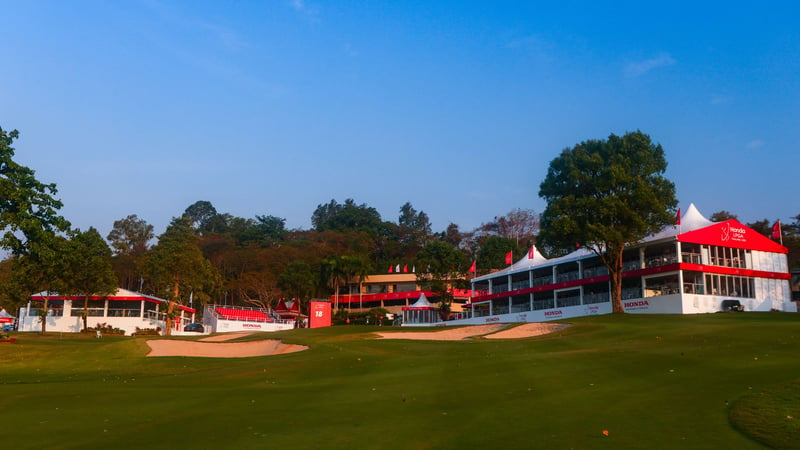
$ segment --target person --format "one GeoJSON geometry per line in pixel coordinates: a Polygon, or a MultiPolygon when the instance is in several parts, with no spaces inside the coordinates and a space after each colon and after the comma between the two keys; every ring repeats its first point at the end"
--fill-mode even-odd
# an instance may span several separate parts
{"type": "Polygon", "coordinates": [[[102,337],[102,332],[99,330],[97,330],[96,333],[96,339],[101,339],[102,337]]]}

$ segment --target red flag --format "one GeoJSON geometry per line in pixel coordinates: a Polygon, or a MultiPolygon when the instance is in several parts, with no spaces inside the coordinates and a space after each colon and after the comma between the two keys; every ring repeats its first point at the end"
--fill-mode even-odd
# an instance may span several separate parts
{"type": "Polygon", "coordinates": [[[513,253],[514,252],[510,251],[506,254],[505,259],[505,263],[510,265],[513,261],[513,253]]]}
{"type": "Polygon", "coordinates": [[[529,250],[528,255],[528,259],[534,259],[534,257],[535,249],[533,245],[529,250]]]}
{"type": "Polygon", "coordinates": [[[677,212],[675,225],[677,226],[681,225],[681,209],[679,208],[677,212]]]}
{"type": "Polygon", "coordinates": [[[406,265],[403,266],[403,271],[404,273],[408,273],[408,266],[406,265]]]}
{"type": "Polygon", "coordinates": [[[388,271],[388,273],[393,273],[393,268],[390,264],[388,271]]]}
{"type": "Polygon", "coordinates": [[[780,239],[781,237],[781,232],[780,221],[776,221],[772,228],[771,238],[774,239],[780,239]]]}
{"type": "Polygon", "coordinates": [[[472,273],[476,273],[476,261],[473,261],[473,262],[470,267],[468,271],[468,272],[472,273]]]}

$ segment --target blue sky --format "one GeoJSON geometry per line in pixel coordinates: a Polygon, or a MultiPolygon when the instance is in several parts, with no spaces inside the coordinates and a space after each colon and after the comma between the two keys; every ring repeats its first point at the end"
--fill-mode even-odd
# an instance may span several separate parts
{"type": "Polygon", "coordinates": [[[763,219],[789,221],[800,212],[798,170],[800,155],[800,7],[787,3],[725,2],[450,2],[339,2],[277,0],[264,2],[78,1],[4,1],[0,43],[0,127],[20,130],[16,160],[36,170],[39,180],[57,183],[65,217],[82,230],[94,225],[105,235],[116,220],[135,213],[161,230],[195,200],[210,200],[218,211],[244,217],[268,214],[286,218],[288,228],[310,228],[310,216],[318,204],[350,198],[377,208],[385,220],[396,220],[405,201],[430,215],[435,232],[454,222],[466,231],[518,207],[545,210],[537,191],[552,158],[580,141],[641,129],[664,147],[682,208],[692,202],[707,216],[718,210],[732,211],[744,222],[763,219]]]}

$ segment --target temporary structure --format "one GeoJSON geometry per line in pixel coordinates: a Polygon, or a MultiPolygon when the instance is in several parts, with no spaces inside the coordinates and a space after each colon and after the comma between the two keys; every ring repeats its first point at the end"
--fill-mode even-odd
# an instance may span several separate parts
{"type": "Polygon", "coordinates": [[[440,322],[441,318],[437,309],[429,302],[424,293],[422,293],[417,301],[413,305],[402,308],[403,325],[426,324],[426,325],[434,323],[440,322]]]}

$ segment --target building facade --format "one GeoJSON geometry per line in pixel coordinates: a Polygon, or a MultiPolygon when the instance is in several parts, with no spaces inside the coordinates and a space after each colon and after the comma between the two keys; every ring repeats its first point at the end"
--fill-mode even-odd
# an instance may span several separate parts
{"type": "MultiPolygon", "coordinates": [[[[692,314],[724,311],[734,304],[743,306],[745,311],[784,311],[797,312],[797,305],[791,301],[790,278],[786,248],[735,220],[714,223],[703,217],[692,204],[678,225],[667,227],[659,233],[627,247],[623,254],[623,308],[626,313],[641,314],[692,314]]],[[[470,319],[445,322],[449,325],[500,322],[536,322],[599,314],[612,313],[609,274],[599,257],[589,250],[581,249],[559,258],[546,259],[534,249],[529,255],[503,270],[473,279],[473,291],[486,293],[472,298],[470,319]]]]}
{"type": "MultiPolygon", "coordinates": [[[[159,311],[159,306],[168,302],[163,299],[122,289],[118,289],[113,295],[101,297],[97,296],[89,296],[87,308],[84,309],[85,296],[64,297],[54,293],[40,293],[31,296],[29,303],[18,311],[18,332],[39,332],[42,328],[42,320],[46,320],[46,331],[51,332],[80,332],[83,328],[83,314],[86,313],[88,327],[95,328],[99,326],[121,329],[127,335],[131,335],[138,329],[159,329],[163,333],[166,327],[165,313],[159,311]],[[46,299],[47,310],[43,317],[40,313],[45,304],[46,299]]],[[[195,309],[177,304],[178,316],[174,321],[173,334],[180,334],[184,326],[195,321],[195,309]]]]}

